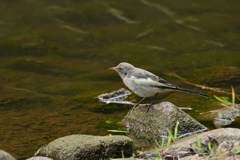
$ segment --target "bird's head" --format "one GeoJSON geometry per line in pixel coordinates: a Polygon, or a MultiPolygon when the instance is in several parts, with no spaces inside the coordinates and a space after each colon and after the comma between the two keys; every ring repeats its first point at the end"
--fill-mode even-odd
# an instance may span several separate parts
{"type": "Polygon", "coordinates": [[[115,67],[108,68],[111,70],[115,70],[121,77],[122,78],[123,78],[129,74],[134,68],[134,66],[128,63],[124,62],[121,63],[115,67]]]}

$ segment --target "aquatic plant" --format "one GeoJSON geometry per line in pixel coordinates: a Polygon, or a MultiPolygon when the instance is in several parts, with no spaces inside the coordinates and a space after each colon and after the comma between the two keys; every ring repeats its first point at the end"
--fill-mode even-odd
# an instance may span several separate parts
{"type": "Polygon", "coordinates": [[[223,106],[227,108],[231,108],[235,110],[240,111],[240,109],[236,108],[235,107],[236,103],[235,102],[235,92],[233,87],[231,85],[232,93],[232,102],[229,101],[227,97],[219,97],[215,95],[214,96],[218,101],[222,102],[223,106]]]}

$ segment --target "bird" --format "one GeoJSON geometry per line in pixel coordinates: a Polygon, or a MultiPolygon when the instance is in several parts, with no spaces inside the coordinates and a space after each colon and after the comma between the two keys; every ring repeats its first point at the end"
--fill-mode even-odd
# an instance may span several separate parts
{"type": "Polygon", "coordinates": [[[121,62],[116,67],[112,67],[108,68],[111,70],[115,70],[119,75],[122,79],[125,85],[136,94],[142,98],[139,102],[134,105],[129,111],[129,113],[142,102],[145,98],[154,96],[154,98],[150,104],[146,112],[148,112],[150,108],[151,107],[153,111],[153,104],[155,100],[159,93],[162,93],[172,91],[179,91],[186,92],[206,97],[210,97],[207,94],[187,89],[181,88],[170,83],[158,76],[146,70],[139,68],[133,66],[133,65],[126,62],[121,62]]]}

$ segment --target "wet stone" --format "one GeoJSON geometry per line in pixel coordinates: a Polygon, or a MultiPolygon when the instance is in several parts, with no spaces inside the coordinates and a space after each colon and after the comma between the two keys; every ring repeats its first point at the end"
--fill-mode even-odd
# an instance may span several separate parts
{"type": "Polygon", "coordinates": [[[151,109],[147,112],[146,113],[148,106],[139,106],[133,109],[130,114],[127,114],[123,120],[122,119],[121,124],[125,125],[128,129],[138,132],[138,133],[141,132],[141,136],[144,134],[153,137],[159,137],[168,136],[167,128],[168,129],[173,133],[176,125],[176,122],[179,121],[178,131],[177,138],[179,138],[198,133],[199,133],[204,131],[208,129],[203,125],[194,119],[183,111],[179,109],[173,104],[169,102],[161,102],[163,103],[153,105],[153,110],[151,109]]]}
{"type": "Polygon", "coordinates": [[[2,150],[0,150],[0,160],[17,160],[13,157],[8,153],[2,150]]]}
{"type": "Polygon", "coordinates": [[[239,113],[240,107],[239,105],[236,105],[234,108],[232,107],[220,110],[217,113],[216,111],[216,115],[213,122],[216,128],[220,128],[224,126],[230,125],[233,121],[234,122],[237,117],[239,118],[240,116],[240,111],[239,113]]]}
{"type": "Polygon", "coordinates": [[[51,142],[49,144],[45,146],[39,151],[38,156],[44,156],[59,160],[72,159],[78,160],[79,159],[88,159],[107,158],[112,157],[110,158],[122,157],[122,151],[124,152],[124,156],[129,158],[132,154],[132,147],[133,143],[131,139],[131,138],[124,136],[103,136],[81,135],[71,135],[69,136],[62,137],[51,142]]]}
{"type": "MultiPolygon", "coordinates": [[[[226,159],[231,159],[232,156],[238,157],[236,147],[240,148],[240,129],[232,128],[220,128],[222,129],[217,129],[203,133],[202,133],[198,135],[200,143],[201,143],[201,150],[198,149],[192,146],[198,146],[196,136],[194,135],[181,139],[175,143],[172,144],[169,148],[166,154],[181,158],[182,159],[187,160],[191,160],[200,159],[206,159],[205,157],[203,158],[202,154],[203,152],[206,156],[210,156],[211,152],[208,147],[210,144],[213,151],[212,159],[222,159],[221,157],[224,153],[226,159]],[[186,154],[182,154],[180,153],[185,153],[186,154]]],[[[156,150],[150,150],[141,155],[142,157],[146,159],[148,158],[157,156],[157,154],[156,150]]],[[[158,152],[162,153],[166,148],[163,149],[158,152]]]]}
{"type": "Polygon", "coordinates": [[[239,149],[240,147],[240,141],[232,140],[227,140],[229,141],[224,141],[218,146],[217,150],[217,154],[225,153],[225,155],[229,156],[234,155],[237,151],[236,147],[237,148],[239,149]]]}
{"type": "Polygon", "coordinates": [[[47,157],[39,156],[35,156],[27,159],[25,160],[54,160],[52,159],[47,157]]]}

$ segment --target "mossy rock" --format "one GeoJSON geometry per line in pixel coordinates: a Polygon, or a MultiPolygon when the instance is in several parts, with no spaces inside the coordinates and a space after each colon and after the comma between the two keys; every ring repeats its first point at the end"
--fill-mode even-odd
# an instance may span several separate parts
{"type": "Polygon", "coordinates": [[[173,134],[176,124],[176,122],[179,121],[178,132],[177,136],[178,138],[197,133],[207,130],[207,128],[203,125],[187,114],[183,111],[179,109],[173,104],[169,102],[161,102],[163,103],[153,105],[153,111],[151,108],[147,113],[148,106],[141,106],[137,107],[131,111],[131,113],[125,116],[125,117],[120,123],[135,131],[142,132],[142,133],[151,137],[156,137],[169,136],[167,129],[169,129],[173,134]]]}
{"type": "Polygon", "coordinates": [[[62,137],[51,142],[47,145],[42,148],[39,152],[38,155],[42,156],[46,156],[57,160],[74,159],[74,160],[83,159],[91,159],[117,157],[122,157],[122,152],[123,150],[125,156],[128,157],[132,155],[132,147],[133,143],[131,139],[131,138],[124,136],[102,136],[82,135],[72,135],[68,136],[62,137]]]}

